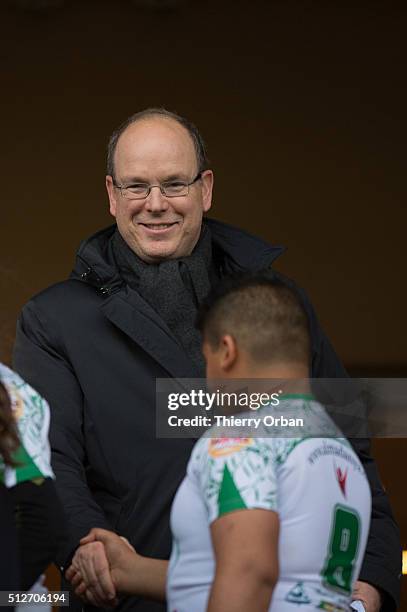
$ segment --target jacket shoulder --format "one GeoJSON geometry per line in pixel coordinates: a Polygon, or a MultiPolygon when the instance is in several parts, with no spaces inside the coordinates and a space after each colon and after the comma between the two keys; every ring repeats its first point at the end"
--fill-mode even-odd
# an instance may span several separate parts
{"type": "Polygon", "coordinates": [[[26,304],[22,310],[26,309],[28,305],[33,305],[44,311],[61,307],[68,308],[79,301],[86,300],[93,300],[98,303],[101,298],[98,294],[95,288],[77,279],[69,279],[54,284],[34,295],[26,304]]]}
{"type": "Polygon", "coordinates": [[[28,339],[38,345],[49,348],[51,346],[61,354],[67,351],[66,346],[75,338],[79,338],[88,333],[92,326],[100,326],[100,321],[104,319],[99,307],[103,299],[94,288],[80,281],[71,279],[55,284],[45,289],[31,298],[24,306],[18,318],[15,348],[20,346],[24,339],[28,339]]]}

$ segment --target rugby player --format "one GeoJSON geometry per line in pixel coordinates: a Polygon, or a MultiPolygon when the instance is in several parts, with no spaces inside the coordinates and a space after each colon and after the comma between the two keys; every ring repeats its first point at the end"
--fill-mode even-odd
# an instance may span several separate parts
{"type": "MultiPolygon", "coordinates": [[[[117,593],[129,593],[161,600],[166,598],[169,612],[292,612],[320,609],[341,612],[349,609],[353,585],[357,579],[365,551],[371,512],[370,488],[362,466],[351,446],[310,392],[309,381],[310,341],[307,318],[295,294],[287,287],[261,276],[227,282],[208,299],[199,319],[208,379],[257,379],[286,381],[278,409],[293,411],[309,425],[305,436],[299,431],[292,437],[282,437],[282,432],[263,426],[247,437],[219,437],[219,429],[209,430],[194,447],[185,477],[174,499],[171,516],[173,546],[170,562],[142,557],[116,534],[96,528],[81,542],[83,546],[104,547],[110,565],[89,562],[89,555],[82,555],[80,547],[67,574],[82,597],[95,605],[116,604],[117,593]]],[[[276,408],[267,406],[258,411],[258,415],[270,414],[276,408]]]]}

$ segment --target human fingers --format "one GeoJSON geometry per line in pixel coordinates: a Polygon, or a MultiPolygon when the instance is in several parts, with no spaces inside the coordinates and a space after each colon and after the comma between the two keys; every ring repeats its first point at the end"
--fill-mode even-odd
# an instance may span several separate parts
{"type": "Polygon", "coordinates": [[[73,577],[77,572],[76,568],[71,564],[65,573],[65,578],[69,581],[71,582],[73,577]]]}
{"type": "Polygon", "coordinates": [[[72,587],[75,588],[81,583],[84,581],[80,572],[75,572],[72,576],[70,580],[72,587]]]}
{"type": "Polygon", "coordinates": [[[102,607],[103,605],[103,601],[102,603],[99,599],[93,592],[90,588],[87,588],[84,594],[86,601],[94,606],[98,607],[102,607]]]}
{"type": "MultiPolygon", "coordinates": [[[[91,543],[79,547],[76,552],[73,559],[73,566],[80,575],[82,580],[86,586],[86,590],[92,588],[97,582],[93,566],[94,560],[94,549],[95,543],[91,543]]],[[[86,599],[86,592],[82,592],[82,597],[86,599]]],[[[95,544],[100,547],[100,544],[95,544]]]]}
{"type": "Polygon", "coordinates": [[[116,595],[116,589],[114,584],[112,578],[110,570],[109,563],[106,556],[106,552],[102,544],[103,554],[98,554],[95,558],[94,563],[94,567],[98,586],[102,596],[108,600],[113,600],[116,595]]]}
{"type": "Polygon", "coordinates": [[[86,584],[82,581],[80,581],[76,587],[75,590],[75,594],[80,597],[81,596],[85,593],[87,588],[86,584]]]}
{"type": "Polygon", "coordinates": [[[77,553],[77,562],[84,581],[89,589],[92,590],[93,596],[102,600],[110,600],[114,598],[115,594],[115,588],[110,575],[109,564],[106,556],[104,547],[101,542],[94,542],[80,547],[77,553]]]}
{"type": "Polygon", "coordinates": [[[112,607],[113,605],[117,605],[118,601],[117,598],[109,599],[104,598],[100,597],[99,593],[95,591],[96,590],[92,587],[85,588],[85,589],[82,593],[78,592],[78,596],[84,601],[100,608],[112,607]]]}

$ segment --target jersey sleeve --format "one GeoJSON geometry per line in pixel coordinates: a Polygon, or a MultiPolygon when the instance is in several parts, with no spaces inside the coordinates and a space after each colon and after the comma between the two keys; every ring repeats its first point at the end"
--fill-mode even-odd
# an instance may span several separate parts
{"type": "Polygon", "coordinates": [[[3,476],[5,485],[9,488],[26,481],[42,478],[55,478],[51,466],[50,447],[48,436],[50,420],[50,410],[47,402],[29,385],[16,374],[4,366],[1,366],[0,375],[10,397],[13,411],[17,424],[19,437],[21,443],[14,455],[15,467],[5,466],[3,476]]]}
{"type": "Polygon", "coordinates": [[[277,465],[273,459],[272,447],[269,439],[257,438],[203,438],[198,443],[194,450],[191,460],[192,477],[196,480],[206,508],[209,524],[224,514],[237,510],[259,508],[276,511],[278,507],[277,492],[277,465]]]}

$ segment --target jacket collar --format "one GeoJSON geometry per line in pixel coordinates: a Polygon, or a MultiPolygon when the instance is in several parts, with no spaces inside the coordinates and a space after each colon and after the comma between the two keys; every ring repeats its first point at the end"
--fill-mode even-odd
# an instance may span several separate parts
{"type": "Polygon", "coordinates": [[[97,289],[99,293],[107,295],[124,284],[115,265],[113,255],[111,249],[111,239],[116,229],[116,225],[114,224],[97,232],[81,243],[77,252],[75,265],[70,277],[82,281],[91,285],[97,289]]]}
{"type": "MultiPolygon", "coordinates": [[[[172,376],[176,378],[193,378],[201,376],[165,323],[148,303],[134,290],[126,286],[115,265],[110,239],[117,228],[113,225],[97,233],[81,244],[78,251],[76,264],[71,277],[91,285],[105,297],[100,306],[101,310],[111,323],[138,344],[172,376]]],[[[206,219],[213,238],[214,254],[216,249],[222,274],[242,271],[256,271],[267,268],[283,251],[283,247],[274,247],[262,240],[229,225],[210,219],[206,219]]]]}
{"type": "Polygon", "coordinates": [[[210,229],[214,245],[223,255],[224,272],[228,273],[235,272],[246,272],[250,271],[254,272],[263,270],[270,266],[278,256],[284,252],[285,248],[281,246],[274,246],[260,238],[233,226],[207,217],[204,221],[210,229]]]}

